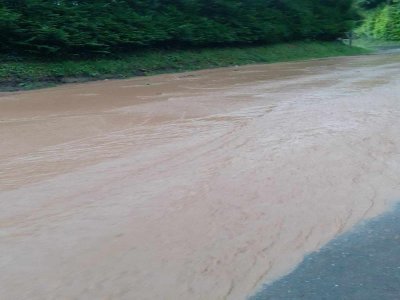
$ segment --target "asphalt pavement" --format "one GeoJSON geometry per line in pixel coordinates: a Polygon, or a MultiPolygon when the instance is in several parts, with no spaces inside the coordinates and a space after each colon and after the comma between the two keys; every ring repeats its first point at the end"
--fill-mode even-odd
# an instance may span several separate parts
{"type": "Polygon", "coordinates": [[[360,224],[351,231],[333,240],[319,251],[308,255],[298,267],[290,274],[271,284],[264,286],[260,292],[249,299],[254,300],[292,300],[296,299],[319,300],[395,300],[400,299],[400,205],[396,205],[390,212],[360,224]]]}

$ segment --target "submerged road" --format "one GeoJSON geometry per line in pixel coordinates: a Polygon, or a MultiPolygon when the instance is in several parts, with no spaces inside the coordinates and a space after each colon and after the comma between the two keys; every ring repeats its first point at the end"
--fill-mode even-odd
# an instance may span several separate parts
{"type": "Polygon", "coordinates": [[[400,54],[318,60],[303,62],[248,66],[121,80],[112,80],[26,92],[0,94],[0,299],[242,299],[254,294],[266,283],[272,282],[295,268],[307,254],[320,248],[361,221],[382,214],[400,196],[400,54]]]}

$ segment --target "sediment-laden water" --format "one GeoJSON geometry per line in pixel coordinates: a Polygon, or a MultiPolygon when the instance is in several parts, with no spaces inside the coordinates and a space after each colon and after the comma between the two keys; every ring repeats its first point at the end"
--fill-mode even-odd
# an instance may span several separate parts
{"type": "Polygon", "coordinates": [[[275,279],[293,269],[307,253],[317,249],[361,220],[382,213],[389,203],[400,195],[400,55],[395,54],[318,60],[305,62],[237,67],[123,80],[114,80],[17,93],[2,93],[0,99],[0,299],[242,299],[253,293],[264,283],[275,279]]]}

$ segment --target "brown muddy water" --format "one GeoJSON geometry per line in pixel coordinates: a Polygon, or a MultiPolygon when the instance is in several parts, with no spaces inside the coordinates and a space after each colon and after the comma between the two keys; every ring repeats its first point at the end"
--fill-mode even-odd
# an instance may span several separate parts
{"type": "Polygon", "coordinates": [[[317,60],[305,62],[248,66],[65,86],[29,92],[0,94],[0,299],[243,299],[256,291],[260,284],[273,280],[293,269],[307,253],[317,249],[359,221],[383,212],[400,193],[400,54],[317,60]]]}

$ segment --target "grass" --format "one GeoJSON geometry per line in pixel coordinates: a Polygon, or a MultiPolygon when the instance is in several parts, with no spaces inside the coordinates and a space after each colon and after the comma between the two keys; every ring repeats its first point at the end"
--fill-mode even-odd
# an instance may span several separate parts
{"type": "Polygon", "coordinates": [[[368,50],[357,47],[350,47],[338,42],[297,42],[295,43],[281,44],[269,46],[261,46],[226,48],[212,48],[193,50],[154,50],[111,58],[83,60],[39,61],[24,59],[14,60],[14,61],[3,59],[0,65],[0,91],[10,91],[45,87],[63,83],[88,81],[92,80],[118,78],[194,70],[227,66],[260,63],[268,63],[309,59],[336,56],[355,55],[368,53],[368,50]]]}
{"type": "Polygon", "coordinates": [[[383,50],[395,48],[400,48],[400,41],[389,41],[379,40],[373,39],[362,38],[354,40],[354,46],[366,49],[368,50],[375,51],[383,50]]]}

